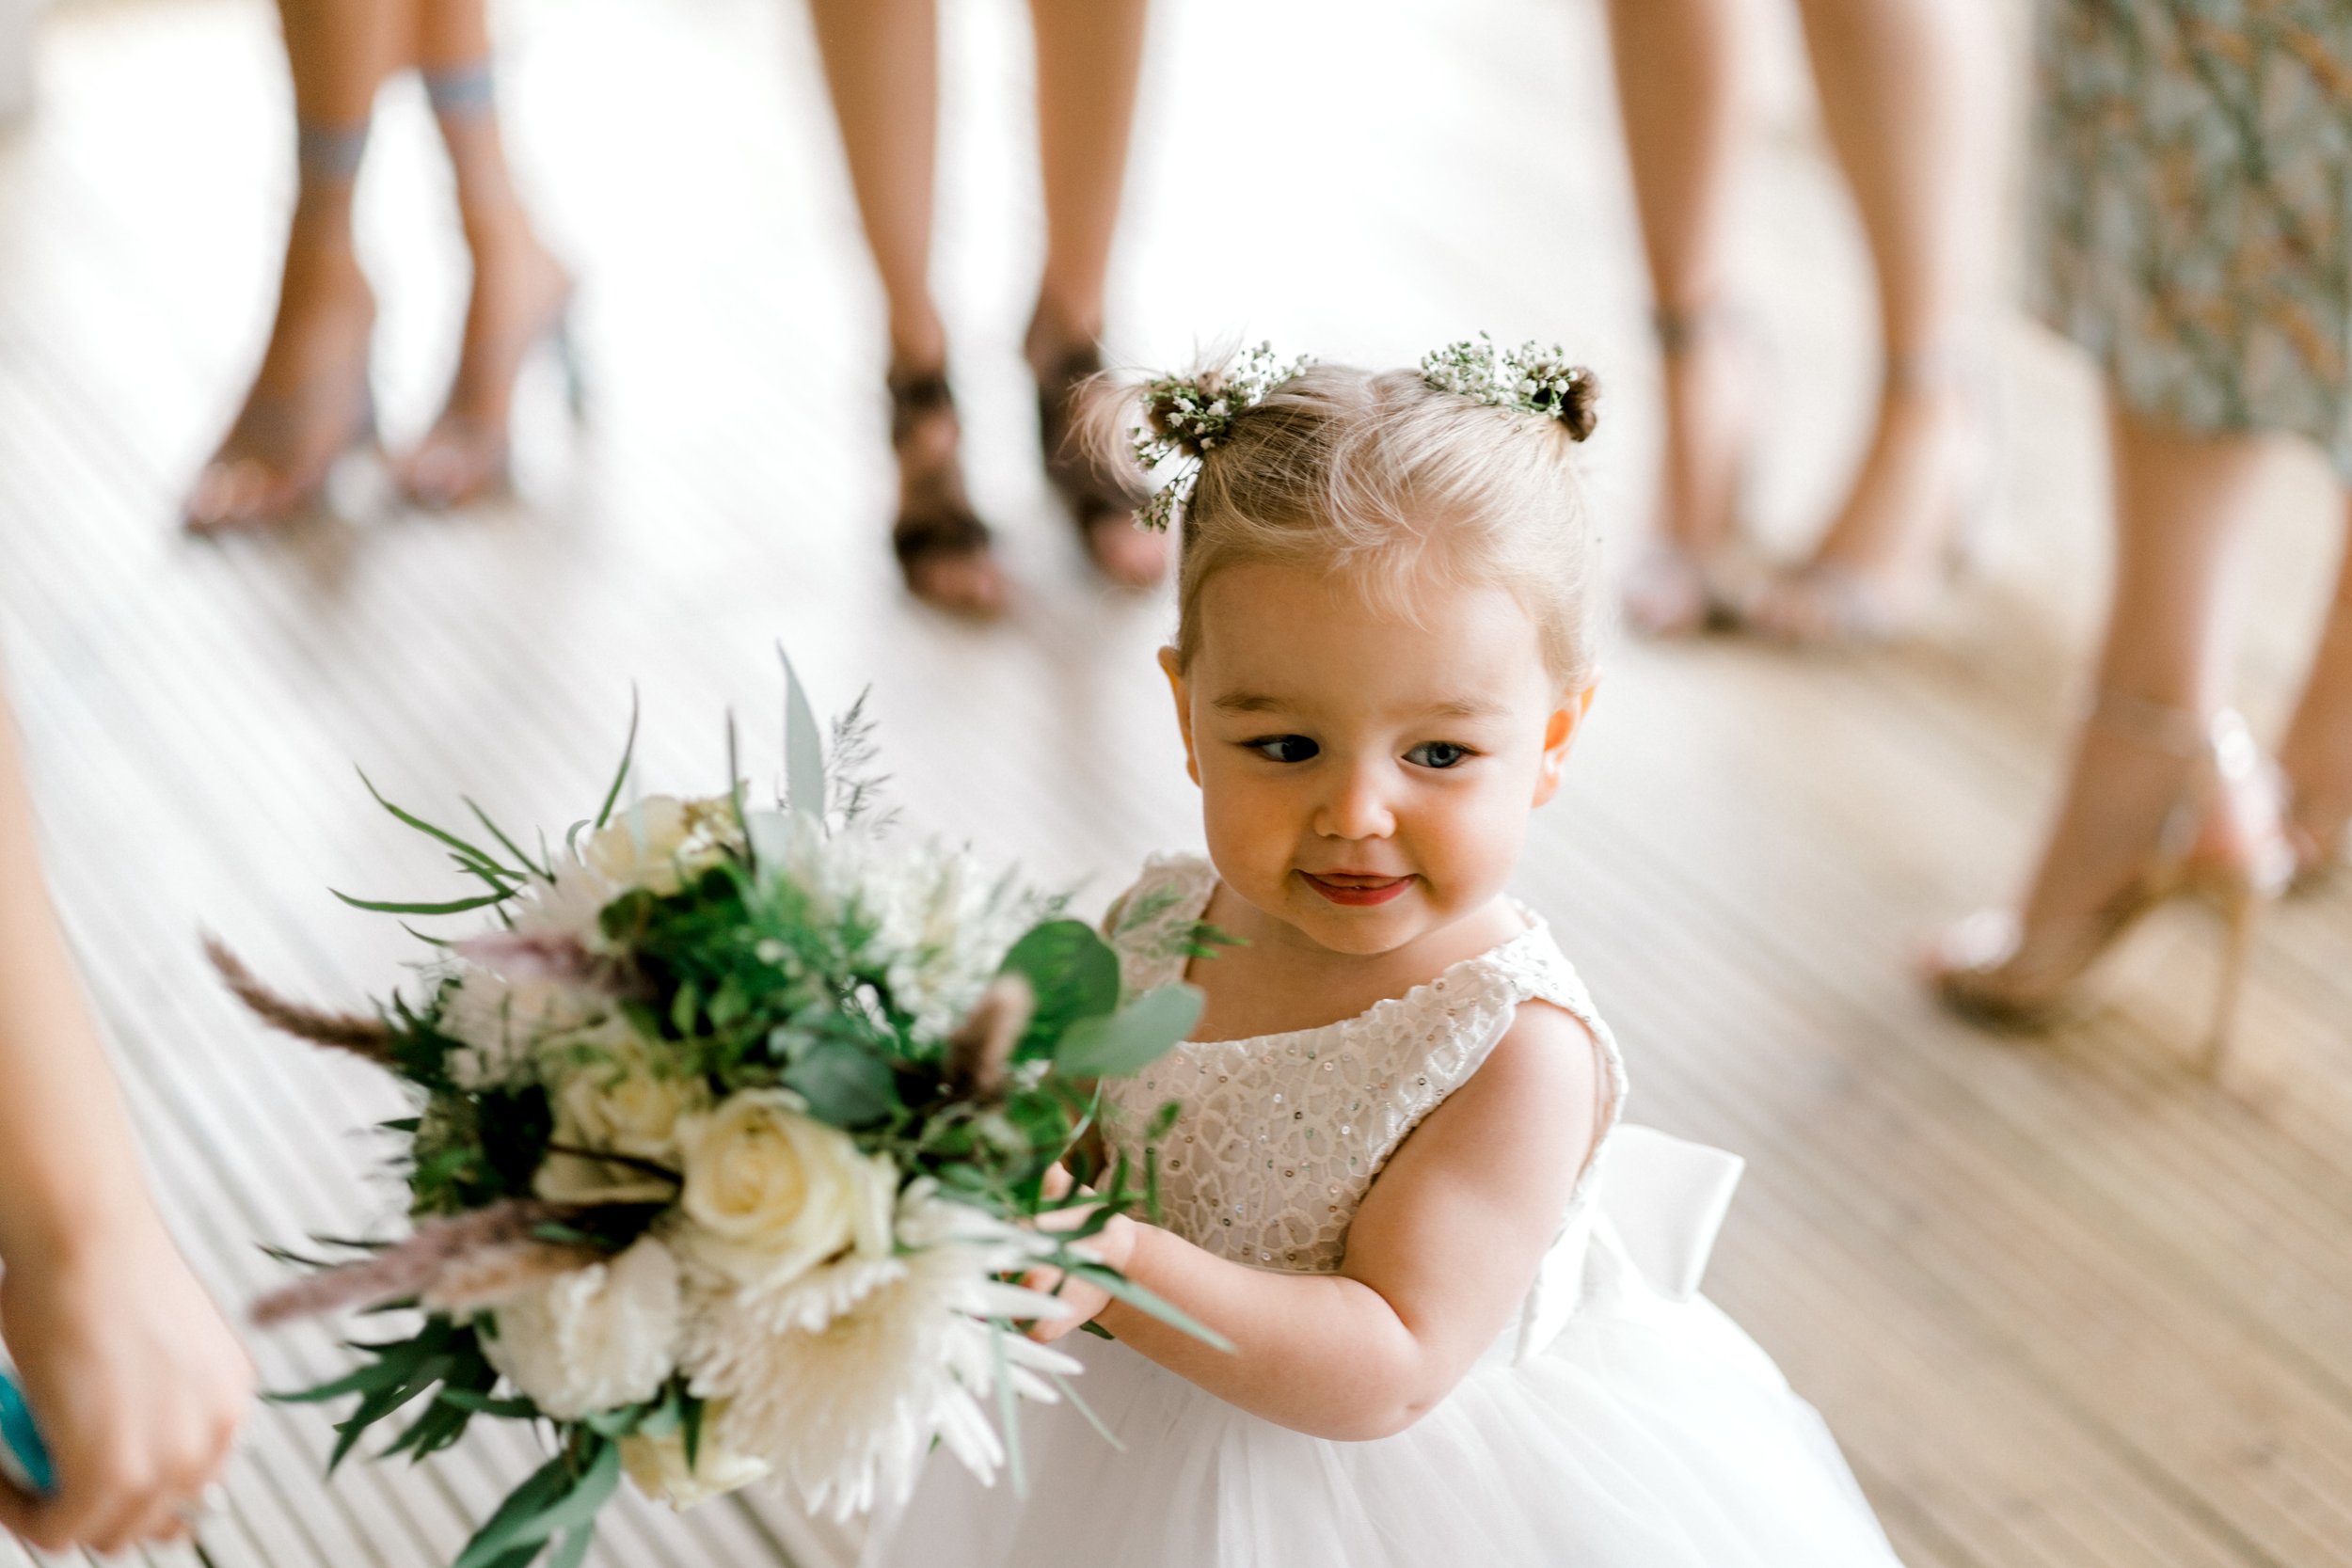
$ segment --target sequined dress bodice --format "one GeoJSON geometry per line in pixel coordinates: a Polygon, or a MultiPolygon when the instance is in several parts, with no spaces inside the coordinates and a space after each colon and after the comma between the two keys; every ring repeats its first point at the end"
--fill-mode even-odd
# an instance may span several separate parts
{"type": "MultiPolygon", "coordinates": [[[[1525,1001],[1542,999],[1572,1014],[1591,1032],[1604,1076],[1594,1150],[1614,1122],[1626,1089],[1621,1057],[1581,983],[1541,920],[1529,913],[1527,930],[1397,997],[1331,1025],[1248,1038],[1181,1044],[1138,1076],[1106,1084],[1111,1135],[1133,1160],[1142,1160],[1141,1133],[1162,1104],[1178,1101],[1182,1113],[1157,1148],[1162,1225],[1222,1258],[1277,1271],[1328,1274],[1340,1266],[1351,1220],[1375,1177],[1420,1120],[1478,1069],[1525,1001]]],[[[1106,926],[1130,995],[1184,977],[1195,931],[1216,884],[1212,866],[1196,857],[1166,857],[1150,862],[1141,879],[1114,907],[1106,926]]],[[[1567,1212],[1566,1229],[1591,1201],[1589,1163],[1567,1212]]]]}

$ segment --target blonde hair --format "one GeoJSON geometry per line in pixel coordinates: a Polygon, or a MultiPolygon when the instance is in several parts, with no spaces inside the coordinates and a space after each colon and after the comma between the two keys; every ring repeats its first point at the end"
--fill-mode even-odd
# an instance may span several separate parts
{"type": "MultiPolygon", "coordinates": [[[[1410,616],[1416,591],[1428,584],[1501,587],[1516,596],[1536,625],[1548,671],[1568,690],[1582,688],[1592,677],[1597,649],[1587,601],[1597,551],[1571,449],[1593,431],[1596,383],[1586,372],[1555,414],[1530,413],[1440,388],[1413,370],[1377,372],[1318,363],[1300,370],[1236,414],[1199,457],[1200,470],[1182,511],[1177,657],[1182,667],[1198,654],[1201,589],[1222,568],[1258,561],[1319,568],[1352,578],[1376,610],[1410,616]]],[[[1142,394],[1146,428],[1166,435],[1168,429],[1161,382],[1142,394]]],[[[1214,395],[1220,367],[1213,366],[1184,379],[1214,395]]]]}

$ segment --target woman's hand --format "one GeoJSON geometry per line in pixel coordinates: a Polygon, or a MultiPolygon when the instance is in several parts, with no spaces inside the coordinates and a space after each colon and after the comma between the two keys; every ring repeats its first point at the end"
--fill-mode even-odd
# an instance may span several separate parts
{"type": "Polygon", "coordinates": [[[123,1229],[82,1239],[52,1253],[28,1248],[0,1274],[0,1328],[54,1463],[58,1489],[47,1498],[32,1498],[0,1481],[0,1527],[42,1550],[116,1552],[136,1543],[171,1541],[184,1535],[223,1465],[251,1397],[254,1374],[247,1356],[158,1223],[151,1217],[123,1229]]]}
{"type": "MultiPolygon", "coordinates": [[[[1029,1338],[1047,1344],[1092,1321],[1114,1299],[1098,1285],[1066,1276],[1061,1271],[1046,1268],[1030,1271],[1021,1281],[1026,1288],[1053,1294],[1070,1309],[1065,1315],[1036,1321],[1026,1332],[1029,1338]]],[[[1100,1232],[1081,1243],[1073,1243],[1073,1249],[1123,1274],[1132,1259],[1141,1227],[1124,1214],[1113,1216],[1100,1232]]],[[[1090,1215],[1090,1207],[1081,1204],[1040,1215],[1037,1227],[1049,1232],[1079,1228],[1090,1215]]],[[[1075,1191],[1082,1197],[1092,1196],[1091,1189],[1076,1187],[1067,1168],[1057,1164],[1045,1176],[1044,1196],[1057,1202],[1075,1191]]]]}

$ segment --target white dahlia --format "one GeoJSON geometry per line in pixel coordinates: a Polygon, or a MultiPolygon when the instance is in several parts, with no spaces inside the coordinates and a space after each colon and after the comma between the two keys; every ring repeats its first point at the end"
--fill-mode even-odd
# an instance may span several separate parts
{"type": "Polygon", "coordinates": [[[463,1047],[450,1055],[449,1070],[459,1086],[473,1090],[514,1084],[532,1077],[539,1050],[550,1041],[584,1034],[607,1023],[612,1016],[608,995],[558,980],[521,975],[512,977],[469,962],[442,1002],[438,1027],[463,1047]]]}
{"type": "Polygon", "coordinates": [[[986,1321],[1035,1319],[1066,1310],[1056,1299],[997,1279],[1030,1265],[1048,1244],[1033,1234],[937,1196],[929,1182],[916,1182],[898,1205],[897,1256],[852,1255],[778,1290],[718,1295],[701,1304],[689,1324],[683,1363],[697,1395],[728,1402],[715,1428],[731,1449],[762,1457],[793,1481],[810,1510],[846,1519],[907,1497],[935,1439],[987,1482],[1005,1452],[987,1411],[1001,1371],[1017,1396],[1047,1402],[1057,1397],[1045,1373],[1077,1371],[1077,1361],[986,1321]]]}
{"type": "Polygon", "coordinates": [[[886,960],[892,997],[915,1019],[918,1031],[935,1037],[954,1029],[995,974],[1008,948],[1043,914],[1043,904],[1017,889],[1009,878],[989,874],[970,852],[931,843],[898,847],[856,827],[829,836],[808,816],[769,812],[751,818],[752,836],[763,869],[803,890],[815,900],[819,920],[836,923],[853,908],[876,929],[870,949],[886,960]]]}
{"type": "Polygon", "coordinates": [[[495,1332],[482,1340],[485,1357],[547,1415],[566,1419],[652,1400],[675,1370],[683,1315],[677,1261],[661,1243],[647,1235],[612,1259],[555,1278],[495,1307],[495,1332]]]}

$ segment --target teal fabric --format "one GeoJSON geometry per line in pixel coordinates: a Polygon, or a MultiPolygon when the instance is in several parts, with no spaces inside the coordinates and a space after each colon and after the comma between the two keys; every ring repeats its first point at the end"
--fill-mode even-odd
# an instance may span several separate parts
{"type": "Polygon", "coordinates": [[[55,1482],[50,1458],[12,1374],[0,1368],[0,1481],[39,1497],[53,1490],[55,1482]]]}
{"type": "Polygon", "coordinates": [[[2129,408],[2166,422],[2203,432],[2292,432],[2317,441],[2346,479],[2352,479],[2352,4],[2344,0],[2043,0],[2039,20],[2035,182],[2035,304],[2049,323],[2095,353],[2129,408]]]}

